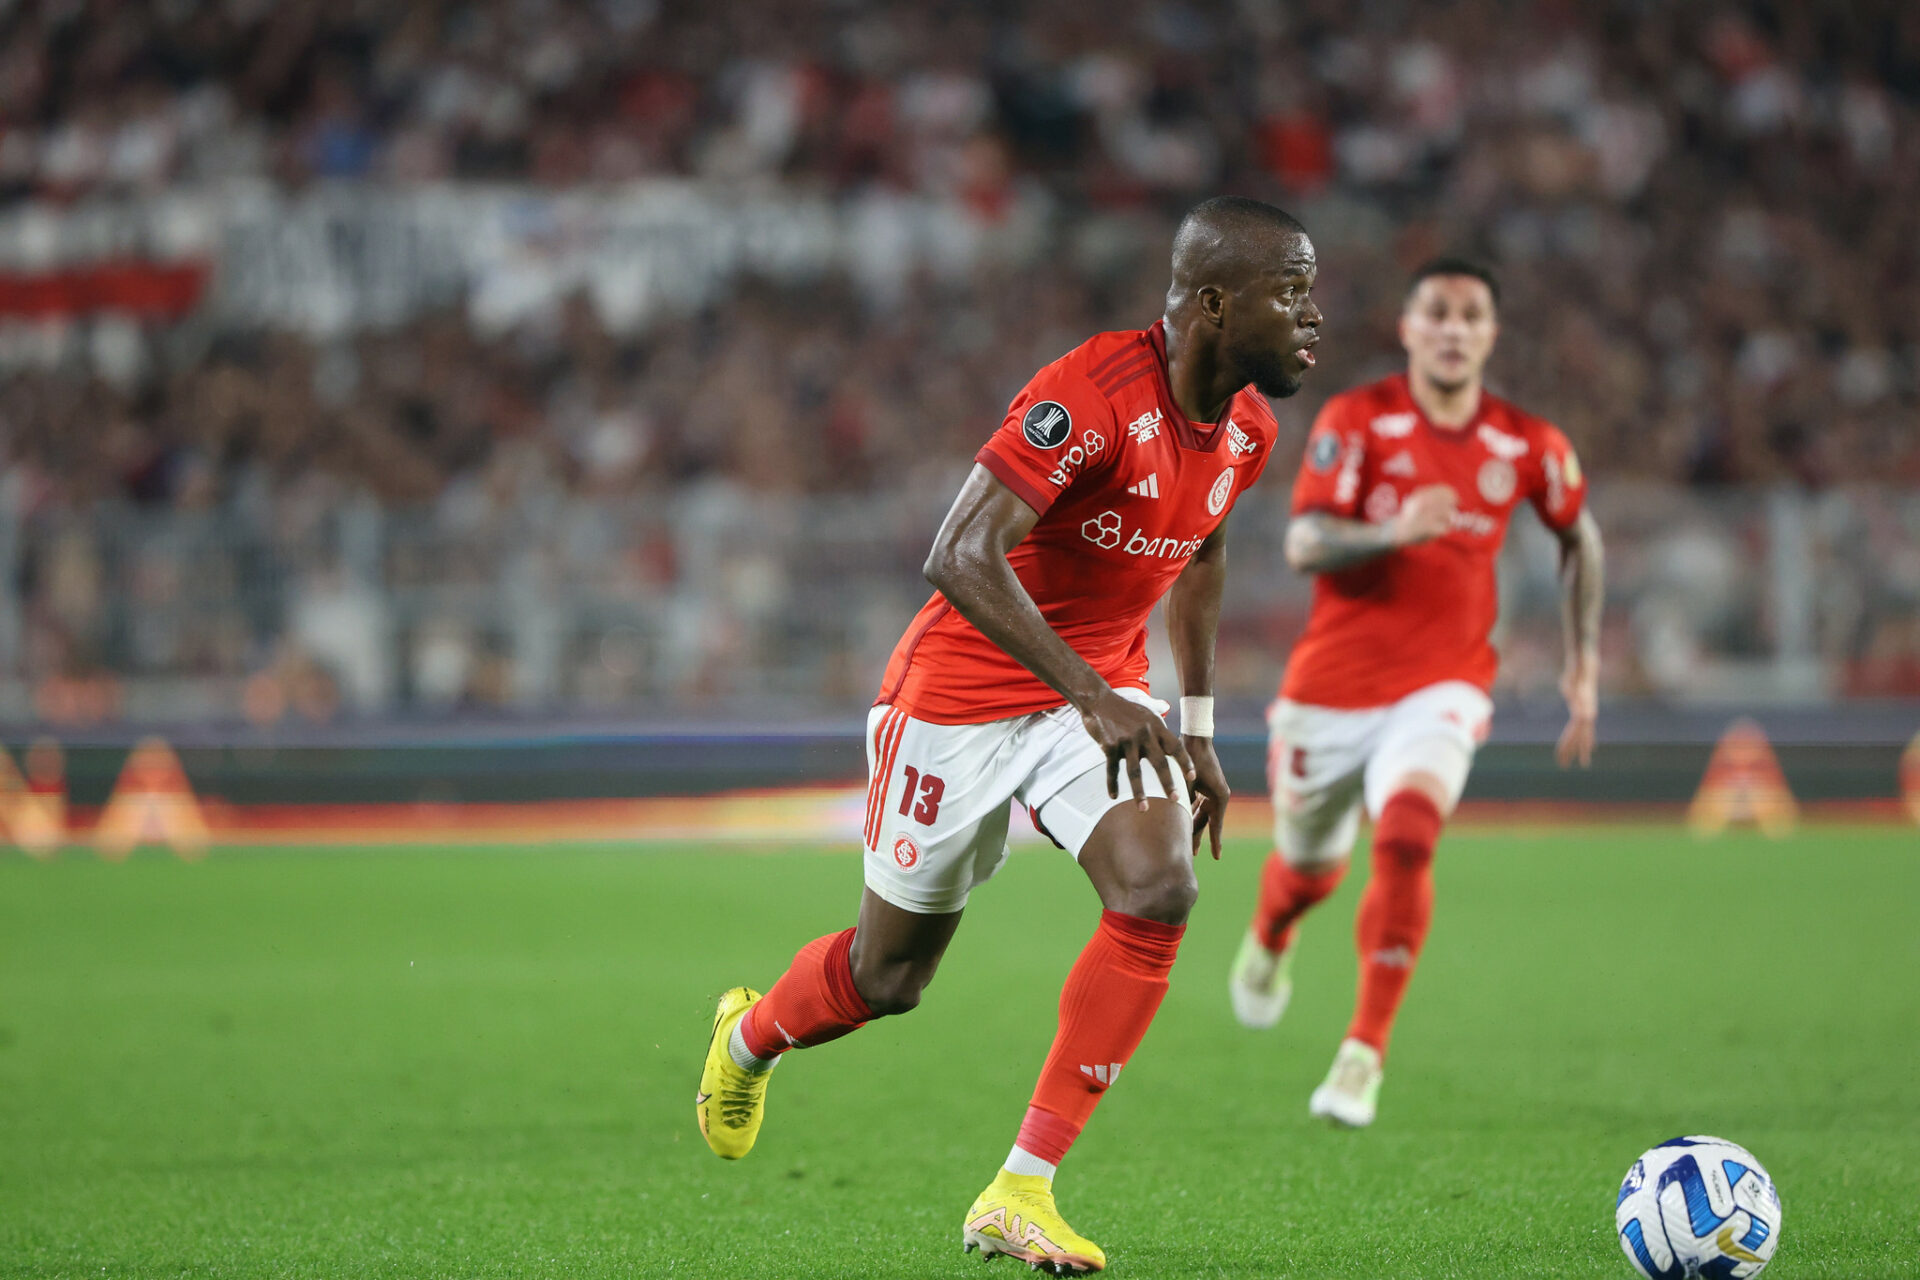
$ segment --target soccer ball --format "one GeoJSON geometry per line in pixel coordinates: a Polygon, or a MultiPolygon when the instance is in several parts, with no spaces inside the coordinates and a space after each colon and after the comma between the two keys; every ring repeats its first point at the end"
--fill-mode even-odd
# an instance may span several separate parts
{"type": "Polygon", "coordinates": [[[1630,1169],[1617,1194],[1616,1223],[1622,1248],[1639,1274],[1650,1280],[1727,1280],[1760,1275],[1777,1246],[1781,1225],[1781,1204],[1771,1179],[1752,1154],[1736,1144],[1707,1135],[1675,1138],[1646,1152],[1630,1169]]]}

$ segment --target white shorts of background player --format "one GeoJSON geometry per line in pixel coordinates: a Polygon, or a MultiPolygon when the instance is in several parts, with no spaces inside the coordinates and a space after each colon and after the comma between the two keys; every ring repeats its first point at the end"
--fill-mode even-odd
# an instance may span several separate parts
{"type": "Polygon", "coordinates": [[[1487,736],[1493,706],[1485,693],[1469,682],[1447,681],[1424,687],[1387,706],[1343,710],[1277,699],[1269,708],[1268,782],[1273,805],[1275,845],[1290,866],[1314,871],[1345,861],[1357,840],[1361,803],[1376,821],[1385,803],[1408,775],[1426,773],[1438,779],[1446,795],[1445,811],[1450,812],[1465,785],[1477,747],[1487,736]]]}
{"type": "MultiPolygon", "coordinates": [[[[1124,763],[1119,774],[1119,800],[1108,797],[1105,753],[1086,731],[1078,712],[1068,706],[979,724],[945,725],[917,720],[890,706],[875,706],[867,721],[869,838],[864,857],[866,886],[891,904],[918,914],[944,914],[962,910],[972,889],[990,879],[1006,861],[1011,802],[1020,802],[1035,813],[1038,825],[1076,859],[1100,819],[1114,806],[1135,801],[1124,763]],[[878,773],[887,759],[892,763],[884,779],[878,773]]],[[[1144,761],[1140,767],[1146,796],[1165,797],[1156,769],[1144,761]]],[[[1165,715],[1168,705],[1138,691],[1122,688],[1119,694],[1165,715]]],[[[1177,763],[1169,761],[1179,804],[1191,811],[1184,778],[1177,763]]]]}

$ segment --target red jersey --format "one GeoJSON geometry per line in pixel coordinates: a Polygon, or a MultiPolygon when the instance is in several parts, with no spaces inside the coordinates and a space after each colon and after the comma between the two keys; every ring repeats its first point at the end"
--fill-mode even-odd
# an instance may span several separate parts
{"type": "MultiPolygon", "coordinates": [[[[1235,394],[1216,424],[1193,424],[1182,414],[1169,388],[1163,324],[1147,330],[1102,333],[1041,370],[1013,401],[1002,424],[975,459],[1039,514],[1038,521],[1007,559],[1050,627],[1114,687],[1147,688],[1147,622],[1152,609],[1268,461],[1278,430],[1268,401],[1250,386],[1235,394]]],[[[968,622],[937,592],[914,619],[891,656],[876,703],[898,706],[916,719],[943,724],[981,723],[1064,705],[1064,699],[968,622]]]]}
{"type": "Polygon", "coordinates": [[[1488,638],[1497,616],[1496,561],[1513,509],[1526,498],[1550,529],[1566,529],[1584,506],[1585,481],[1575,454],[1559,429],[1485,392],[1468,425],[1454,430],[1433,425],[1413,399],[1402,374],[1336,395],[1325,404],[1312,429],[1294,491],[1293,514],[1320,512],[1382,524],[1393,518],[1405,496],[1424,485],[1448,484],[1459,498],[1450,532],[1425,543],[1392,551],[1349,569],[1316,575],[1308,626],[1291,653],[1279,696],[1302,703],[1347,709],[1381,706],[1440,681],[1463,680],[1488,690],[1497,671],[1497,655],[1488,638]]]}

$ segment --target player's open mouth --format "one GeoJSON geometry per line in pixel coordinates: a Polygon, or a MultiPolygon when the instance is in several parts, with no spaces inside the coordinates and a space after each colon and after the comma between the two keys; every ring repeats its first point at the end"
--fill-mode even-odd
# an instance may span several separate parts
{"type": "Polygon", "coordinates": [[[1294,353],[1305,367],[1311,368],[1315,365],[1316,359],[1311,344],[1298,348],[1294,353]]]}

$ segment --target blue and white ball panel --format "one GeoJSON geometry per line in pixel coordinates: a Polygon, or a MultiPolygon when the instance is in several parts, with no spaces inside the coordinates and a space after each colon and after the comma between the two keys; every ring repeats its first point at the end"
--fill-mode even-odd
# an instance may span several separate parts
{"type": "Polygon", "coordinates": [[[1629,1171],[1616,1200],[1616,1221],[1623,1250],[1633,1265],[1647,1280],[1743,1280],[1761,1273],[1777,1245],[1781,1216],[1779,1198],[1770,1178],[1751,1153],[1736,1144],[1704,1135],[1673,1139],[1645,1153],[1629,1171]]]}

